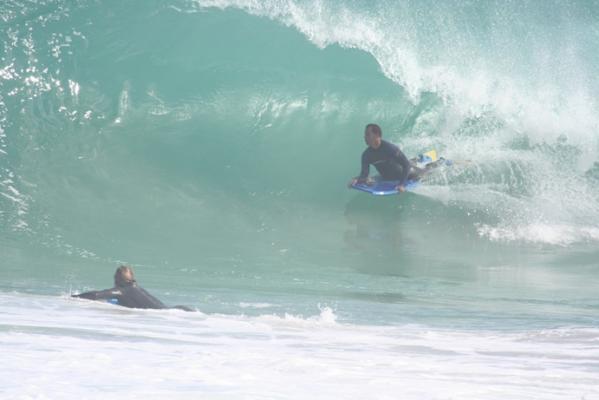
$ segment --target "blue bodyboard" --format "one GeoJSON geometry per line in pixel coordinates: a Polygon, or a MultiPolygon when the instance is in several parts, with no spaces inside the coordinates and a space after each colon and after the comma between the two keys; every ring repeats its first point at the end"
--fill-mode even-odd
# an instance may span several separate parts
{"type": "MultiPolygon", "coordinates": [[[[400,193],[397,189],[398,184],[399,185],[400,181],[375,181],[370,184],[364,183],[359,183],[352,185],[352,188],[358,190],[366,192],[375,195],[379,196],[392,195],[400,193]]],[[[406,191],[411,191],[419,185],[419,181],[408,180],[404,187],[406,191]]]]}

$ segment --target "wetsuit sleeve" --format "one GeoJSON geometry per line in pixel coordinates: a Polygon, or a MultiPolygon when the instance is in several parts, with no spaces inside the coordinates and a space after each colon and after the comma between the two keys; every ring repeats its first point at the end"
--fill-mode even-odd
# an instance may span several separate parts
{"type": "Polygon", "coordinates": [[[402,168],[402,176],[400,180],[400,186],[404,186],[407,180],[407,178],[411,168],[411,165],[409,161],[402,151],[398,149],[396,155],[396,157],[402,168]]]}
{"type": "Polygon", "coordinates": [[[357,181],[364,181],[368,178],[369,172],[369,167],[370,163],[368,157],[368,155],[366,151],[364,151],[361,158],[361,170],[360,174],[357,179],[359,180],[357,181]]]}
{"type": "Polygon", "coordinates": [[[83,293],[76,295],[71,296],[74,297],[86,299],[91,300],[106,300],[115,298],[119,298],[122,294],[120,290],[113,288],[112,289],[108,289],[100,291],[92,291],[83,293]]]}

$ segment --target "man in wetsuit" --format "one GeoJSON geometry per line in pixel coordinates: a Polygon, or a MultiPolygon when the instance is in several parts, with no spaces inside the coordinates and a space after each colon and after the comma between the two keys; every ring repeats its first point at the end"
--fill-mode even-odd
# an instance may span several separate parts
{"type": "Polygon", "coordinates": [[[399,181],[397,190],[401,192],[405,192],[405,185],[412,167],[411,163],[403,153],[397,146],[382,139],[382,132],[379,126],[375,124],[368,124],[365,129],[364,138],[368,147],[362,154],[362,162],[361,172],[359,176],[352,179],[349,184],[350,186],[359,183],[368,182],[368,177],[371,164],[374,165],[383,180],[392,181],[399,181]]]}
{"type": "MultiPolygon", "coordinates": [[[[115,304],[130,308],[153,309],[165,309],[172,308],[167,306],[159,300],[150,294],[144,289],[138,286],[131,268],[123,265],[116,270],[114,277],[115,287],[99,291],[93,291],[71,296],[92,300],[106,301],[115,304]]],[[[185,306],[175,306],[174,308],[181,309],[187,311],[194,311],[190,308],[185,306]]]]}

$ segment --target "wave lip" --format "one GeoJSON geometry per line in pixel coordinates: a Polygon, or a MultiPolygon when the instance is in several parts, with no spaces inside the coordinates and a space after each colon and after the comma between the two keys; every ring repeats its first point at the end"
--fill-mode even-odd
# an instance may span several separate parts
{"type": "Polygon", "coordinates": [[[298,30],[320,48],[335,44],[348,48],[357,48],[369,53],[377,60],[383,73],[406,90],[416,103],[424,92],[433,92],[462,114],[486,112],[491,108],[515,129],[534,134],[538,140],[554,140],[565,133],[574,141],[597,143],[595,135],[599,122],[594,94],[599,87],[595,60],[589,55],[599,53],[597,32],[589,29],[585,15],[599,13],[592,5],[563,4],[559,6],[561,14],[571,16],[569,20],[550,20],[558,17],[553,9],[489,2],[483,8],[452,1],[430,8],[423,2],[408,2],[402,5],[377,2],[367,4],[322,1],[197,0],[194,4],[201,9],[214,8],[236,8],[257,16],[267,17],[298,30]]]}

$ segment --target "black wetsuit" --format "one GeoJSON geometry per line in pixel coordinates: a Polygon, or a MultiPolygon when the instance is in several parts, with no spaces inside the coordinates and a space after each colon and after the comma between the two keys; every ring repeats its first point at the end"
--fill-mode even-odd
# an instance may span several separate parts
{"type": "Polygon", "coordinates": [[[383,180],[394,181],[399,181],[401,186],[405,184],[411,169],[411,165],[409,161],[397,146],[382,139],[380,146],[376,149],[369,147],[362,153],[362,169],[357,181],[365,181],[369,174],[369,168],[370,164],[374,165],[383,180]]]}
{"type": "MultiPolygon", "coordinates": [[[[109,289],[98,291],[92,291],[72,296],[85,299],[105,301],[122,306],[131,308],[150,309],[166,309],[170,308],[149,293],[144,289],[138,286],[136,282],[132,282],[127,284],[109,289]]],[[[171,308],[183,309],[186,311],[194,311],[190,308],[185,306],[176,306],[171,308]]]]}
{"type": "Polygon", "coordinates": [[[131,308],[156,309],[163,309],[168,308],[166,305],[156,298],[151,295],[144,289],[140,287],[134,282],[125,285],[99,291],[92,291],[72,296],[92,300],[104,300],[111,303],[131,308]]]}

